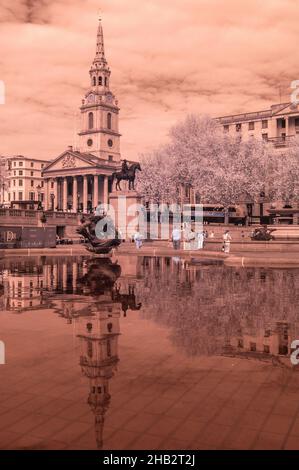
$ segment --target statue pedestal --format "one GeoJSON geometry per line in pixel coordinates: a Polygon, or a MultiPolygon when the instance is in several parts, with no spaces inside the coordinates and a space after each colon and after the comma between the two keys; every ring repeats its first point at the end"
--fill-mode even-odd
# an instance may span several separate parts
{"type": "Polygon", "coordinates": [[[142,213],[140,216],[141,208],[141,199],[137,192],[133,191],[124,190],[122,191],[113,191],[109,196],[109,203],[112,209],[110,215],[114,218],[114,222],[116,227],[121,233],[122,239],[130,239],[137,229],[140,229],[140,220],[144,221],[142,213]]]}

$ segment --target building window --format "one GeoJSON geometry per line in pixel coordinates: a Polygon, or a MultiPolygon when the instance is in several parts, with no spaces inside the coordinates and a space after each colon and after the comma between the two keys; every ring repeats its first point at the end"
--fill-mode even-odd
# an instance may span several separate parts
{"type": "Polygon", "coordinates": [[[16,186],[16,180],[13,180],[13,186],[16,186]]]}
{"type": "Polygon", "coordinates": [[[87,142],[87,144],[90,148],[93,144],[93,140],[92,139],[88,139],[87,142]]]}
{"type": "Polygon", "coordinates": [[[108,146],[111,148],[113,146],[113,142],[112,139],[109,139],[108,142],[108,146]]]}
{"type": "Polygon", "coordinates": [[[31,187],[34,187],[34,180],[31,180],[31,187]]]}
{"type": "Polygon", "coordinates": [[[19,166],[23,167],[21,166],[23,166],[23,162],[20,161],[19,164],[19,166]]]}
{"type": "Polygon", "coordinates": [[[295,118],[295,127],[299,127],[299,118],[295,118]]]}
{"type": "Polygon", "coordinates": [[[11,199],[11,196],[9,192],[8,194],[8,201],[12,200],[11,199]]]}
{"type": "Polygon", "coordinates": [[[93,86],[96,86],[96,77],[93,77],[93,86]]]}
{"type": "Polygon", "coordinates": [[[14,193],[13,191],[13,199],[15,202],[16,195],[15,191],[14,193]]]}
{"type": "Polygon", "coordinates": [[[30,165],[32,167],[34,167],[34,162],[31,162],[30,165]]]}
{"type": "Polygon", "coordinates": [[[22,201],[23,199],[23,193],[21,192],[19,192],[19,201],[22,201]]]}
{"type": "Polygon", "coordinates": [[[250,342],[250,351],[255,352],[256,350],[256,343],[250,342]]]}
{"type": "Polygon", "coordinates": [[[254,130],[255,126],[255,123],[253,122],[249,122],[249,128],[248,126],[249,130],[250,131],[254,130]]]}
{"type": "Polygon", "coordinates": [[[44,164],[41,164],[41,168],[44,168],[44,164]]]}
{"type": "Polygon", "coordinates": [[[34,175],[34,172],[32,170],[30,173],[31,177],[35,176],[34,175]]]}
{"type": "Polygon", "coordinates": [[[16,161],[14,161],[14,166],[16,166],[16,161]]]}
{"type": "Polygon", "coordinates": [[[44,185],[44,181],[41,181],[41,186],[43,189],[44,185]]]}
{"type": "Polygon", "coordinates": [[[286,123],[285,119],[278,119],[277,121],[277,125],[278,129],[279,127],[284,129],[285,127],[286,129],[286,123]]]}
{"type": "Polygon", "coordinates": [[[94,125],[94,116],[92,112],[91,111],[88,115],[88,125],[89,129],[93,129],[94,125]]]}
{"type": "Polygon", "coordinates": [[[270,347],[268,345],[264,345],[263,349],[264,347],[264,353],[265,353],[269,354],[270,352],[270,347]]]}
{"type": "Polygon", "coordinates": [[[262,129],[267,129],[268,127],[268,120],[262,120],[262,129]]]}
{"type": "Polygon", "coordinates": [[[243,348],[244,346],[243,340],[241,339],[239,339],[238,342],[238,348],[243,348]]]}
{"type": "Polygon", "coordinates": [[[23,171],[21,170],[19,170],[19,176],[23,176],[23,171]]]}
{"type": "Polygon", "coordinates": [[[54,182],[52,180],[51,185],[51,189],[54,189],[54,182]]]}
{"type": "Polygon", "coordinates": [[[224,132],[227,133],[229,132],[229,125],[225,125],[223,126],[224,128],[224,132]]]}
{"type": "Polygon", "coordinates": [[[107,77],[105,77],[105,86],[107,86],[107,77]]]}
{"type": "Polygon", "coordinates": [[[14,170],[14,176],[16,176],[16,170],[14,170]]]}
{"type": "Polygon", "coordinates": [[[112,117],[111,113],[108,113],[107,116],[107,128],[110,129],[112,128],[112,117]]]}
{"type": "Polygon", "coordinates": [[[36,200],[35,199],[35,193],[34,192],[30,192],[29,195],[29,199],[32,201],[36,200]]]}
{"type": "Polygon", "coordinates": [[[265,141],[268,141],[268,133],[263,133],[262,135],[262,139],[265,141]]]}
{"type": "Polygon", "coordinates": [[[239,124],[236,124],[236,131],[239,132],[240,132],[242,127],[241,123],[237,123],[239,124]]]}
{"type": "Polygon", "coordinates": [[[23,181],[21,178],[19,181],[19,186],[23,186],[23,181]]]}
{"type": "Polygon", "coordinates": [[[111,162],[113,161],[113,156],[109,155],[108,157],[108,161],[111,162]]]}
{"type": "Polygon", "coordinates": [[[98,80],[99,87],[100,86],[102,86],[102,76],[100,76],[98,80]]]}

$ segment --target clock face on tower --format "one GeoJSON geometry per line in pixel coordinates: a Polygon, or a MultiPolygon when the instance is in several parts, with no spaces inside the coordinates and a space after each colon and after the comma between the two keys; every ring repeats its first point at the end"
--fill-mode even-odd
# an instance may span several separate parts
{"type": "Polygon", "coordinates": [[[109,92],[106,96],[106,99],[108,103],[111,103],[113,100],[113,95],[110,93],[109,92]]]}
{"type": "Polygon", "coordinates": [[[88,103],[93,103],[95,101],[95,97],[93,93],[92,93],[88,95],[87,100],[88,103]]]}

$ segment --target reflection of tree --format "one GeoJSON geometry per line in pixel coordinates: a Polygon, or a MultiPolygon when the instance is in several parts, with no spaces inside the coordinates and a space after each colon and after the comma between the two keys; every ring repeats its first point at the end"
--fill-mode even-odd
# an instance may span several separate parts
{"type": "Polygon", "coordinates": [[[221,266],[195,268],[190,266],[183,270],[182,264],[174,263],[169,259],[152,260],[144,258],[144,281],[140,294],[144,307],[142,315],[171,328],[171,339],[176,346],[186,351],[189,355],[214,354],[221,354],[228,349],[233,339],[241,338],[245,335],[254,337],[260,334],[264,335],[266,330],[270,330],[270,335],[275,334],[283,340],[282,325],[287,325],[287,329],[291,328],[291,333],[296,329],[298,316],[297,309],[299,298],[299,270],[292,270],[238,269],[221,266]]]}

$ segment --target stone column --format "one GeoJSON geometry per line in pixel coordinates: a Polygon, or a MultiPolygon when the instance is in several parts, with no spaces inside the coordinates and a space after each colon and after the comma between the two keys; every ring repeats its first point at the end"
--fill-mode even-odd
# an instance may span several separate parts
{"type": "Polygon", "coordinates": [[[88,184],[87,175],[84,175],[83,178],[83,212],[87,212],[87,208],[88,194],[88,184]]]}
{"type": "Polygon", "coordinates": [[[67,179],[65,176],[63,179],[63,211],[66,212],[67,210],[67,179]]]}
{"type": "Polygon", "coordinates": [[[77,213],[78,209],[78,183],[77,178],[75,175],[73,178],[73,200],[72,207],[73,205],[72,211],[76,213],[77,213]]]}
{"type": "Polygon", "coordinates": [[[54,202],[54,206],[53,208],[55,212],[57,206],[58,206],[59,201],[58,200],[58,182],[56,177],[54,180],[54,197],[55,195],[54,202]]]}
{"type": "Polygon", "coordinates": [[[108,204],[109,202],[108,185],[108,176],[104,176],[103,194],[103,200],[104,198],[103,202],[104,204],[108,204]]]}
{"type": "Polygon", "coordinates": [[[99,200],[99,196],[98,179],[98,175],[94,175],[93,190],[93,208],[96,208],[98,204],[99,200]]]}
{"type": "Polygon", "coordinates": [[[49,210],[50,203],[49,198],[49,179],[45,179],[44,182],[45,187],[44,196],[44,207],[46,211],[49,210]]]}

